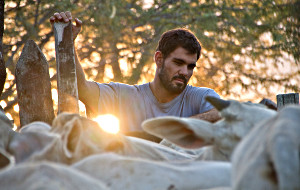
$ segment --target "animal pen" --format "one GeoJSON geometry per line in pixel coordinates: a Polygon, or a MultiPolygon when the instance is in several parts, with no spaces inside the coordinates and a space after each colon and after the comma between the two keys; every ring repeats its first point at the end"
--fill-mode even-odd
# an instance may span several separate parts
{"type": "MultiPolygon", "coordinates": [[[[42,121],[51,124],[55,116],[53,108],[53,104],[51,92],[51,87],[48,62],[40,49],[34,41],[28,40],[24,47],[16,67],[16,82],[18,98],[20,119],[20,125],[23,126],[34,121],[42,121]]],[[[78,93],[77,84],[75,59],[74,58],[74,49],[72,37],[72,25],[70,21],[69,23],[54,23],[55,47],[56,54],[57,74],[58,106],[58,113],[64,112],[79,113],[78,93]]]]}

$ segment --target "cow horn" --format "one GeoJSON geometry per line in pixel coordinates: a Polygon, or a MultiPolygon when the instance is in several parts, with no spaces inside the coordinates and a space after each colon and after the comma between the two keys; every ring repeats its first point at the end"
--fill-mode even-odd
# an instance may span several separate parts
{"type": "Polygon", "coordinates": [[[230,103],[229,101],[223,100],[215,97],[209,96],[208,97],[207,95],[206,100],[209,102],[219,111],[220,111],[228,107],[230,103]]]}

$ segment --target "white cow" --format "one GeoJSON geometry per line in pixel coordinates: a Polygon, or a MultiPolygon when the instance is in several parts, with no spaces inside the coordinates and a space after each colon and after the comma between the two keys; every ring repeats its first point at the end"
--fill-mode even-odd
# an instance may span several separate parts
{"type": "Polygon", "coordinates": [[[53,133],[50,132],[51,126],[46,123],[37,121],[39,122],[33,122],[21,128],[21,130],[12,137],[8,147],[8,152],[15,157],[16,162],[18,163],[26,161],[34,155],[39,153],[43,151],[54,144],[54,142],[58,140],[61,137],[57,134],[53,133]]]}
{"type": "Polygon", "coordinates": [[[20,133],[29,132],[37,132],[46,133],[50,132],[51,128],[52,127],[48,124],[44,122],[38,121],[34,121],[36,122],[33,122],[22,127],[19,131],[20,133]]]}
{"type": "Polygon", "coordinates": [[[204,161],[174,162],[169,162],[155,161],[146,159],[127,157],[111,153],[104,154],[92,155],[74,164],[73,167],[88,174],[93,177],[105,183],[110,188],[116,190],[141,190],[139,189],[148,190],[182,190],[182,189],[186,190],[205,189],[219,187],[230,187],[231,175],[231,164],[227,162],[204,161]]]}
{"type": "Polygon", "coordinates": [[[89,176],[84,173],[67,166],[55,163],[45,162],[39,162],[37,163],[29,163],[19,164],[13,167],[6,168],[0,171],[0,189],[5,190],[63,190],[80,190],[84,189],[93,190],[109,190],[105,184],[100,181],[93,178],[89,176]]]}
{"type": "Polygon", "coordinates": [[[37,161],[48,160],[62,163],[71,164],[78,161],[87,156],[94,154],[108,152],[113,152],[129,156],[146,158],[154,160],[190,160],[195,157],[182,153],[180,153],[170,148],[160,145],[156,143],[141,139],[132,137],[127,137],[123,135],[118,135],[110,134],[102,130],[96,122],[76,114],[62,113],[53,122],[50,132],[41,132],[33,130],[26,130],[15,136],[9,147],[10,152],[16,157],[17,163],[25,161],[37,161]]]}
{"type": "Polygon", "coordinates": [[[243,140],[237,147],[232,156],[233,172],[233,189],[239,190],[242,189],[249,189],[296,190],[300,190],[300,106],[289,106],[284,108],[274,117],[256,126],[243,140]]]}
{"type": "Polygon", "coordinates": [[[223,119],[215,123],[211,123],[206,121],[192,118],[167,117],[155,118],[147,120],[142,124],[143,129],[150,134],[163,138],[181,147],[189,149],[193,149],[202,148],[197,150],[199,160],[214,160],[229,161],[232,153],[237,144],[241,141],[242,138],[246,136],[253,127],[256,124],[273,116],[278,112],[267,108],[261,104],[243,103],[233,100],[227,101],[208,96],[207,100],[213,104],[219,111],[223,119]]]}
{"type": "Polygon", "coordinates": [[[9,145],[11,141],[11,140],[16,133],[16,132],[12,130],[13,125],[12,124],[10,120],[7,117],[4,112],[0,110],[0,169],[5,167],[11,164],[12,160],[11,157],[7,151],[9,145]]]}

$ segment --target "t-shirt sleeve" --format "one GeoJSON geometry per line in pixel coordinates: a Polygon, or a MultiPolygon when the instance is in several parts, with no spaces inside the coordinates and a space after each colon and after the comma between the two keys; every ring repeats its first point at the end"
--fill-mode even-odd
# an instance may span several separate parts
{"type": "Polygon", "coordinates": [[[221,98],[220,97],[213,89],[201,87],[193,87],[192,92],[190,96],[190,102],[193,106],[194,113],[203,113],[208,111],[214,108],[205,98],[207,96],[212,96],[217,98],[221,98]]]}
{"type": "Polygon", "coordinates": [[[116,110],[115,104],[116,104],[117,97],[118,91],[118,84],[116,83],[110,82],[112,83],[97,83],[97,84],[99,88],[99,93],[100,93],[98,105],[98,113],[101,114],[108,113],[115,114],[116,110]]]}
{"type": "Polygon", "coordinates": [[[211,104],[207,101],[206,101],[205,97],[208,96],[217,97],[215,98],[220,98],[220,96],[212,89],[208,89],[204,95],[204,96],[201,101],[200,107],[201,113],[206,112],[214,108],[212,104],[211,104]]]}

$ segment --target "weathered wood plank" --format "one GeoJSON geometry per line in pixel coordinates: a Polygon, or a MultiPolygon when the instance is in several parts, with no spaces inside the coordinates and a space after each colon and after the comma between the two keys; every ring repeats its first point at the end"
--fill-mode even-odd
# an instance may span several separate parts
{"type": "Polygon", "coordinates": [[[78,93],[76,72],[74,52],[74,48],[72,36],[72,26],[71,22],[67,23],[62,23],[54,23],[55,47],[56,52],[57,74],[58,101],[58,113],[64,112],[79,113],[78,93]]]}
{"type": "Polygon", "coordinates": [[[34,41],[30,40],[26,42],[20,57],[17,63],[15,72],[16,78],[16,83],[18,99],[19,109],[20,121],[21,127],[34,121],[42,121],[51,124],[54,118],[53,103],[51,93],[51,87],[48,62],[40,49],[34,41]]]}
{"type": "Polygon", "coordinates": [[[277,100],[277,109],[279,110],[285,106],[289,104],[299,104],[299,93],[290,93],[286,94],[279,94],[276,96],[277,100]]]}

